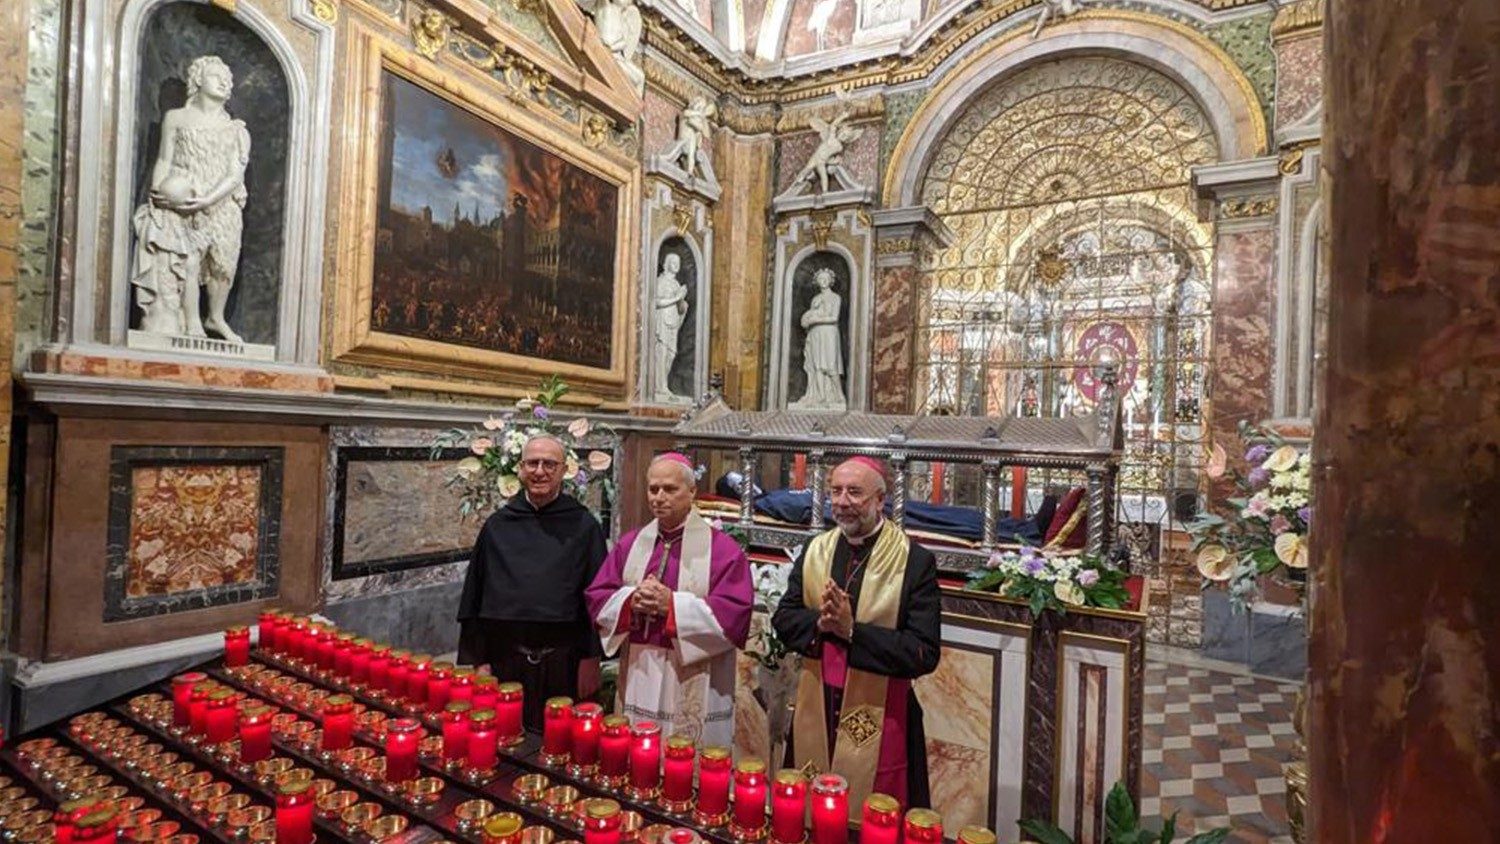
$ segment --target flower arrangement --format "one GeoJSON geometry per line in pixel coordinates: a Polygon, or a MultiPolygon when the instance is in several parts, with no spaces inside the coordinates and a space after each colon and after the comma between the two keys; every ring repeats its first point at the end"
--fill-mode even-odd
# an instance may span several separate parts
{"type": "Polygon", "coordinates": [[[486,419],[478,429],[455,428],[443,432],[434,439],[433,455],[436,460],[445,448],[464,447],[471,453],[458,461],[446,485],[458,489],[460,515],[485,517],[521,492],[520,466],[522,449],[527,439],[540,434],[552,435],[564,443],[567,460],[562,491],[588,504],[591,490],[600,491],[604,502],[612,499],[614,491],[609,471],[613,465],[612,446],[616,437],[610,427],[592,423],[582,415],[562,425],[552,418],[555,405],[571,388],[555,375],[542,382],[539,392],[516,401],[514,409],[486,419]],[[591,448],[582,462],[578,452],[591,448]]]}
{"type": "Polygon", "coordinates": [[[1035,616],[1049,609],[1064,614],[1068,607],[1098,607],[1119,609],[1128,606],[1129,595],[1125,588],[1126,573],[1091,556],[1051,554],[1035,547],[1026,547],[1018,551],[995,551],[984,567],[971,573],[965,588],[974,591],[992,591],[1008,597],[1026,601],[1035,616]]]}
{"type": "MultiPolygon", "coordinates": [[[[786,590],[791,568],[790,564],[774,563],[752,563],[751,570],[755,593],[754,610],[767,614],[764,624],[752,624],[750,639],[745,646],[745,653],[755,659],[764,668],[775,672],[781,667],[783,659],[789,654],[789,650],[770,623],[769,617],[775,610],[786,590]]],[[[743,548],[748,549],[749,538],[738,524],[724,522],[721,518],[712,518],[709,525],[734,539],[743,548]]]]}
{"type": "Polygon", "coordinates": [[[1285,574],[1291,579],[1300,581],[1308,564],[1307,536],[1312,517],[1310,458],[1273,431],[1242,423],[1239,433],[1248,446],[1245,456],[1248,472],[1228,467],[1223,447],[1215,444],[1206,473],[1212,479],[1229,477],[1240,494],[1227,500],[1229,515],[1205,513],[1186,526],[1194,538],[1197,566],[1206,586],[1226,584],[1233,604],[1241,608],[1257,597],[1259,576],[1285,574]]]}

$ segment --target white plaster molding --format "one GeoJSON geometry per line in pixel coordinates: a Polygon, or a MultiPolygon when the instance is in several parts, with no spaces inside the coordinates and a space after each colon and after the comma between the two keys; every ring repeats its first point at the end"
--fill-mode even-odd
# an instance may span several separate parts
{"type": "Polygon", "coordinates": [[[1278,134],[1278,145],[1287,146],[1297,144],[1311,144],[1320,141],[1322,136],[1324,119],[1324,104],[1320,100],[1308,114],[1282,128],[1278,134]]]}
{"type": "MultiPolygon", "coordinates": [[[[126,648],[89,656],[57,661],[42,661],[18,659],[13,679],[16,685],[24,689],[33,689],[183,658],[206,657],[223,649],[224,641],[221,631],[154,644],[126,648]]],[[[251,624],[252,641],[258,640],[258,630],[251,624]]]]}
{"type": "MultiPolygon", "coordinates": [[[[88,3],[84,26],[85,54],[81,83],[79,217],[73,288],[72,325],[63,336],[82,343],[95,342],[101,328],[107,329],[106,342],[123,346],[130,325],[129,278],[136,117],[135,106],[140,38],[153,11],[178,1],[207,4],[209,0],[130,0],[120,12],[116,28],[108,25],[110,3],[88,3]],[[102,196],[106,121],[111,115],[114,146],[111,197],[102,196]],[[96,325],[96,289],[102,280],[108,292],[106,325],[96,325]],[[104,240],[98,215],[101,207],[113,207],[111,238],[104,240]],[[110,255],[108,278],[100,279],[100,255],[110,255]]],[[[233,15],[267,44],[286,75],[290,109],[277,327],[277,358],[285,362],[317,363],[320,345],[324,204],[327,175],[335,36],[333,26],[313,16],[300,0],[290,15],[292,22],[315,33],[318,55],[315,80],[310,81],[303,64],[274,21],[276,16],[260,8],[257,0],[240,0],[233,15]]]]}
{"type": "Polygon", "coordinates": [[[1321,198],[1314,202],[1305,218],[1297,219],[1294,214],[1299,191],[1318,182],[1321,152],[1315,148],[1305,151],[1299,172],[1281,178],[1278,191],[1278,204],[1276,266],[1276,305],[1274,333],[1272,412],[1278,418],[1310,421],[1312,390],[1312,333],[1318,223],[1321,212],[1321,198]],[[1288,351],[1297,349],[1298,371],[1291,372],[1288,351]]]}
{"type": "Polygon", "coordinates": [[[876,189],[858,183],[841,163],[827,167],[831,183],[837,182],[839,187],[826,193],[815,191],[809,178],[798,179],[787,190],[773,198],[772,211],[776,214],[781,214],[858,204],[873,204],[876,197],[876,189]]]}
{"type": "Polygon", "coordinates": [[[1262,192],[1271,187],[1280,177],[1279,160],[1275,155],[1238,160],[1227,160],[1220,163],[1201,165],[1192,168],[1192,178],[1195,189],[1200,198],[1225,198],[1262,192]]]}

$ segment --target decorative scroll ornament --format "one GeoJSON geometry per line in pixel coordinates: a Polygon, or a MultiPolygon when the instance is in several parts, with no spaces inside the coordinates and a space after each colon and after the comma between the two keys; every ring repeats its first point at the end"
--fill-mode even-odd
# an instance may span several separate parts
{"type": "Polygon", "coordinates": [[[812,237],[817,248],[822,249],[826,248],[834,227],[836,215],[830,212],[813,213],[810,219],[812,237]]]}
{"type": "Polygon", "coordinates": [[[1278,204],[1276,197],[1226,199],[1219,205],[1219,215],[1221,219],[1242,219],[1269,216],[1276,212],[1278,204]]]}
{"type": "Polygon", "coordinates": [[[437,55],[448,43],[452,22],[447,16],[434,9],[422,9],[411,20],[410,26],[413,42],[418,53],[429,60],[435,60],[437,55]]]}
{"type": "Polygon", "coordinates": [[[1271,26],[1272,38],[1281,38],[1301,32],[1319,28],[1324,20],[1326,0],[1299,0],[1278,9],[1271,26]]]}
{"type": "Polygon", "coordinates": [[[318,19],[327,23],[332,23],[336,21],[338,9],[335,0],[309,0],[309,7],[312,14],[318,19]]]}
{"type": "Polygon", "coordinates": [[[583,130],[583,139],[589,146],[597,148],[603,145],[608,138],[609,128],[609,121],[600,114],[591,114],[584,123],[583,130]]]}
{"type": "Polygon", "coordinates": [[[1284,175],[1294,175],[1301,172],[1305,151],[1301,146],[1284,151],[1281,156],[1278,167],[1280,172],[1284,175]]]}
{"type": "Polygon", "coordinates": [[[679,233],[687,233],[694,230],[694,221],[695,215],[692,208],[687,204],[679,202],[672,209],[673,222],[674,226],[679,233]]]}

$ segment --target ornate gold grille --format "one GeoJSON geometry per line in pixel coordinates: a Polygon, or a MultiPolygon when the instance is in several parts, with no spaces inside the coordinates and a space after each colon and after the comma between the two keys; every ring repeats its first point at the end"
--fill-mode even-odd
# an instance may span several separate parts
{"type": "Polygon", "coordinates": [[[1096,364],[1111,359],[1121,362],[1128,444],[1118,505],[1123,538],[1154,576],[1153,591],[1170,605],[1156,627],[1156,639],[1195,646],[1200,608],[1195,590],[1172,589],[1172,572],[1159,559],[1176,524],[1178,496],[1193,496],[1202,459],[1204,387],[1207,375],[1213,230],[1195,214],[1190,169],[1219,159],[1218,142],[1201,108],[1179,84],[1152,68],[1110,56],[1077,56],[1030,66],[974,98],[935,151],[923,183],[923,199],[956,234],[951,246],[932,257],[921,302],[915,386],[925,412],[1061,416],[1090,408],[1097,392],[1096,364]]]}

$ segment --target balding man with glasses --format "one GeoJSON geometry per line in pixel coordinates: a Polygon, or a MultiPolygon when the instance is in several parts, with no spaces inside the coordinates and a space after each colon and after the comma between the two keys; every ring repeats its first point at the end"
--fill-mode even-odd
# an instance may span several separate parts
{"type": "Polygon", "coordinates": [[[561,490],[566,464],[566,449],[558,439],[544,435],[531,438],[523,447],[519,476],[525,490],[488,518],[477,539],[465,580],[458,613],[461,630],[458,658],[461,663],[490,666],[494,676],[524,684],[524,719],[528,729],[541,730],[543,702],[552,696],[591,698],[599,688],[600,641],[593,629],[583,596],[606,554],[606,539],[600,524],[584,506],[561,490]]]}

